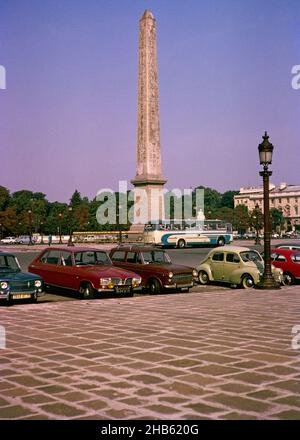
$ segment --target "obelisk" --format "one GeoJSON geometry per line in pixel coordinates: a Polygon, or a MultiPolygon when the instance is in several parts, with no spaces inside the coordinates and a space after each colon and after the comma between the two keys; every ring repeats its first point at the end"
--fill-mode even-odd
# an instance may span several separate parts
{"type": "Polygon", "coordinates": [[[140,213],[142,204],[147,211],[146,220],[159,220],[164,218],[164,203],[163,188],[166,181],[162,175],[161,162],[160,128],[159,113],[158,80],[156,36],[156,21],[152,13],[147,9],[140,20],[139,43],[138,93],[138,114],[137,137],[137,153],[136,176],[131,182],[134,186],[135,204],[137,211],[135,211],[135,223],[140,223],[140,213]]]}

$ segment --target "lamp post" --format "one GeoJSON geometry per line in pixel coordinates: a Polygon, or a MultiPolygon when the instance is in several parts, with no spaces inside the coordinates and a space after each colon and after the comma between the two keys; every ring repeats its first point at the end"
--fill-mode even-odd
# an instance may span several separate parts
{"type": "Polygon", "coordinates": [[[40,225],[40,230],[41,240],[40,244],[44,244],[43,235],[43,224],[44,224],[41,220],[40,225]]]}
{"type": "Polygon", "coordinates": [[[58,214],[59,218],[59,244],[60,244],[64,243],[62,241],[62,213],[60,213],[58,214]]]}
{"type": "Polygon", "coordinates": [[[0,224],[0,241],[2,239],[3,231],[3,226],[1,222],[0,224]]]}
{"type": "Polygon", "coordinates": [[[32,212],[29,208],[28,212],[29,218],[29,243],[27,244],[32,245],[34,244],[32,240],[32,212]]]}
{"type": "Polygon", "coordinates": [[[265,263],[263,276],[260,282],[257,286],[257,288],[266,290],[267,289],[277,289],[281,287],[275,282],[272,274],[271,263],[271,242],[270,238],[271,234],[270,215],[269,200],[269,178],[272,174],[272,171],[269,171],[268,166],[272,163],[273,145],[269,141],[269,137],[266,131],[263,137],[263,142],[258,146],[260,163],[263,167],[263,171],[259,173],[263,178],[263,185],[264,207],[264,259],[265,263]]]}
{"type": "Polygon", "coordinates": [[[118,241],[120,245],[122,242],[122,232],[120,224],[120,214],[119,211],[116,215],[117,221],[118,237],[118,241]]]}
{"type": "Polygon", "coordinates": [[[74,246],[74,244],[72,238],[73,234],[72,221],[72,208],[71,205],[68,209],[69,213],[69,219],[70,231],[69,235],[68,246],[74,246]]]}

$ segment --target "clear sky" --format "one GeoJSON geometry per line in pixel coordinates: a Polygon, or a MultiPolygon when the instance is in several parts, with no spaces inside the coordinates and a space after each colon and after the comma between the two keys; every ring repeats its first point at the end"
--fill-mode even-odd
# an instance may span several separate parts
{"type": "Polygon", "coordinates": [[[300,0],[292,0],[33,0],[0,0],[0,64],[7,69],[7,90],[0,90],[0,184],[14,191],[25,188],[46,193],[49,200],[67,201],[75,188],[88,197],[94,197],[99,189],[108,187],[117,190],[119,180],[131,180],[135,173],[137,103],[138,30],[139,20],[145,9],[151,9],[157,21],[161,136],[163,167],[168,189],[193,187],[199,185],[210,186],[222,191],[261,183],[257,147],[265,130],[269,132],[274,151],[272,182],[300,183],[300,91],[291,87],[292,67],[300,63],[300,0]]]}

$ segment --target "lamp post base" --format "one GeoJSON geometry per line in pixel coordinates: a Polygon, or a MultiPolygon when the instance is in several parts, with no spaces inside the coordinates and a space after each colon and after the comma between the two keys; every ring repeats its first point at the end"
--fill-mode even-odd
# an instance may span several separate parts
{"type": "Polygon", "coordinates": [[[255,287],[256,289],[263,290],[271,290],[280,289],[281,287],[274,279],[271,275],[271,277],[267,277],[263,276],[261,280],[255,287]]]}

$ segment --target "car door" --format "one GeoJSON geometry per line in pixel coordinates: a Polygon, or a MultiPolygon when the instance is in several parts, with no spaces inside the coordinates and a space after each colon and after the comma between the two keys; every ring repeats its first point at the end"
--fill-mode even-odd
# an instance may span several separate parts
{"type": "Polygon", "coordinates": [[[224,275],[224,252],[220,251],[217,251],[212,255],[211,260],[211,269],[213,277],[215,281],[223,281],[224,275]]]}
{"type": "Polygon", "coordinates": [[[35,273],[41,276],[46,284],[57,285],[57,268],[60,261],[60,250],[50,250],[42,255],[38,265],[35,268],[35,273]]]}
{"type": "Polygon", "coordinates": [[[240,258],[238,254],[233,252],[227,252],[226,255],[223,268],[223,278],[224,282],[233,282],[234,271],[239,268],[240,264],[240,258]]]}
{"type": "Polygon", "coordinates": [[[68,251],[62,251],[60,261],[57,267],[57,275],[58,285],[65,288],[77,290],[79,286],[79,277],[76,273],[76,268],[73,264],[72,253],[68,251]]]}

